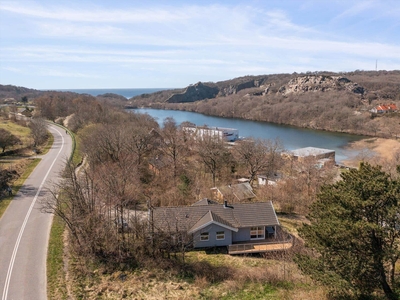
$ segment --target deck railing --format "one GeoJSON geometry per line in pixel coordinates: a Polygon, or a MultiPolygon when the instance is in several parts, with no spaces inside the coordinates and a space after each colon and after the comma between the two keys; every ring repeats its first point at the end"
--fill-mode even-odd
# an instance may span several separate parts
{"type": "Polygon", "coordinates": [[[268,241],[253,243],[243,243],[233,244],[228,246],[228,254],[253,253],[257,253],[273,251],[280,251],[289,249],[292,245],[293,239],[291,235],[286,238],[272,241],[268,241]]]}

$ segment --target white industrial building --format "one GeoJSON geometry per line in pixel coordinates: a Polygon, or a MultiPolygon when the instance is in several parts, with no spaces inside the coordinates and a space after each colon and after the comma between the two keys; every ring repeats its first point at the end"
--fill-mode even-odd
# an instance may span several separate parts
{"type": "Polygon", "coordinates": [[[233,142],[239,138],[239,133],[237,129],[231,128],[218,127],[196,126],[185,126],[187,127],[183,127],[183,130],[189,133],[191,133],[198,137],[202,138],[207,137],[212,137],[221,139],[229,142],[233,142]]]}

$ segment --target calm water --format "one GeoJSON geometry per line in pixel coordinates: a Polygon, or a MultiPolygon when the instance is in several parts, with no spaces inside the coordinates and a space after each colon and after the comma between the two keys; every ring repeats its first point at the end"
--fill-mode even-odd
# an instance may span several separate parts
{"type": "Polygon", "coordinates": [[[162,125],[163,120],[168,117],[173,117],[178,124],[188,121],[199,126],[203,125],[221,127],[226,127],[238,129],[240,137],[251,137],[263,139],[279,139],[287,150],[292,150],[309,146],[322,148],[331,149],[336,151],[336,161],[339,162],[346,159],[351,158],[357,155],[359,151],[352,151],[344,149],[350,143],[365,138],[365,137],[353,135],[306,129],[263,122],[252,121],[239,119],[232,119],[203,115],[198,113],[172,110],[160,110],[154,109],[142,108],[133,110],[140,113],[146,113],[153,117],[162,125]]]}
{"type": "Polygon", "coordinates": [[[103,94],[107,93],[111,93],[123,96],[124,97],[128,98],[128,99],[138,95],[145,94],[153,93],[159,91],[164,90],[166,89],[158,88],[127,88],[125,89],[60,89],[57,91],[66,91],[78,93],[83,94],[88,94],[94,96],[102,95],[103,94]]]}

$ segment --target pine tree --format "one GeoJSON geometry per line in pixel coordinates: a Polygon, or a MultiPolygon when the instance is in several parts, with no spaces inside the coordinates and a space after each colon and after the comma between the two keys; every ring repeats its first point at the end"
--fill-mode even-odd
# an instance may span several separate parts
{"type": "Polygon", "coordinates": [[[398,299],[394,287],[394,267],[400,253],[399,243],[400,231],[400,182],[383,171],[380,166],[372,166],[367,163],[362,163],[359,168],[342,174],[342,180],[334,184],[324,186],[317,197],[317,201],[311,205],[309,217],[310,224],[305,224],[300,230],[300,236],[305,239],[306,247],[313,250],[311,255],[301,255],[297,257],[297,262],[301,270],[316,280],[330,287],[335,294],[347,297],[351,294],[357,298],[369,297],[382,290],[387,299],[398,299]]]}

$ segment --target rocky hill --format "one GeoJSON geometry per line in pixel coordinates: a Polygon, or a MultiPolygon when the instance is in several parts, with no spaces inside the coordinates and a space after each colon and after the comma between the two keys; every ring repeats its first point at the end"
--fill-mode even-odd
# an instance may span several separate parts
{"type": "Polygon", "coordinates": [[[354,82],[345,77],[339,76],[312,75],[311,75],[304,76],[299,76],[290,80],[287,84],[279,88],[278,92],[283,95],[287,95],[291,93],[319,92],[346,90],[357,94],[364,95],[365,89],[354,82]]]}
{"type": "Polygon", "coordinates": [[[206,85],[200,82],[193,85],[188,86],[184,91],[185,92],[173,94],[166,100],[166,102],[171,103],[179,103],[192,102],[200,100],[208,99],[213,98],[217,95],[219,91],[217,87],[213,86],[206,85]]]}
{"type": "Polygon", "coordinates": [[[248,76],[226,81],[214,83],[205,83],[199,82],[193,85],[188,86],[183,92],[173,93],[165,102],[172,103],[178,103],[193,102],[201,100],[208,99],[236,94],[240,91],[247,89],[254,88],[262,88],[267,79],[266,76],[257,77],[253,76],[248,76]]]}
{"type": "Polygon", "coordinates": [[[280,74],[278,75],[247,76],[219,82],[215,83],[209,82],[204,83],[200,82],[189,86],[183,90],[168,91],[158,92],[153,95],[139,96],[130,99],[131,103],[138,106],[145,106],[152,103],[185,103],[230,96],[238,93],[244,91],[253,96],[258,96],[278,94],[284,96],[291,94],[300,94],[312,92],[347,91],[364,97],[367,93],[367,89],[358,83],[353,81],[347,77],[334,74],[324,75],[326,74],[280,74]]]}
{"type": "Polygon", "coordinates": [[[218,82],[217,81],[216,85],[219,89],[218,96],[228,96],[234,94],[236,94],[242,90],[254,88],[263,88],[266,83],[268,79],[268,76],[247,76],[245,77],[241,77],[230,80],[218,82]]]}

